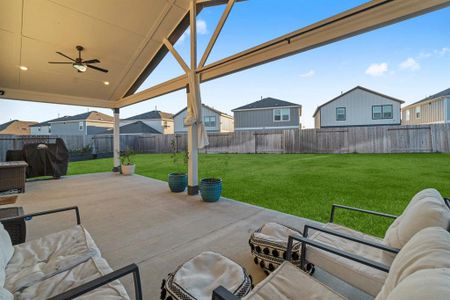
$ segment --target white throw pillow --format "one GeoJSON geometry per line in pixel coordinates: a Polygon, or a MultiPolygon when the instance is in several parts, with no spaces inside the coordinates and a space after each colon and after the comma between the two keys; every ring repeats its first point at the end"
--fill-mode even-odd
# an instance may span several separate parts
{"type": "Polygon", "coordinates": [[[402,214],[391,225],[386,232],[384,239],[384,244],[397,248],[401,248],[408,242],[411,237],[422,229],[429,227],[440,227],[445,229],[449,229],[450,215],[450,209],[445,204],[443,199],[437,190],[433,189],[426,189],[415,195],[402,214]]]}
{"type": "Polygon", "coordinates": [[[390,270],[380,293],[377,295],[376,300],[382,300],[387,299],[390,294],[394,289],[398,285],[409,276],[421,270],[444,268],[450,268],[450,233],[439,227],[430,227],[422,230],[411,238],[400,251],[396,256],[390,268],[390,270]]]}
{"type": "Polygon", "coordinates": [[[11,241],[10,237],[8,233],[4,228],[2,223],[0,221],[0,287],[3,287],[5,282],[5,272],[6,266],[10,260],[14,253],[14,248],[11,241]]]}
{"type": "Polygon", "coordinates": [[[3,300],[13,300],[14,298],[12,294],[6,289],[2,287],[0,287],[0,299],[3,300]]]}
{"type": "Polygon", "coordinates": [[[446,268],[442,268],[440,269],[431,269],[418,271],[404,280],[397,286],[394,289],[387,298],[387,300],[407,300],[440,299],[450,299],[450,269],[446,268]]]}

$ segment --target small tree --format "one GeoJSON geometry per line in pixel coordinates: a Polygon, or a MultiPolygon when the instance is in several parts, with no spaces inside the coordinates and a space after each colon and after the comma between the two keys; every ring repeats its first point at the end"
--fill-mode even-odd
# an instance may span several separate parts
{"type": "Polygon", "coordinates": [[[187,150],[187,148],[184,152],[182,157],[182,153],[178,151],[178,149],[176,139],[172,139],[170,143],[171,149],[171,158],[175,168],[176,173],[186,173],[187,166],[189,158],[189,154],[187,150]]]}

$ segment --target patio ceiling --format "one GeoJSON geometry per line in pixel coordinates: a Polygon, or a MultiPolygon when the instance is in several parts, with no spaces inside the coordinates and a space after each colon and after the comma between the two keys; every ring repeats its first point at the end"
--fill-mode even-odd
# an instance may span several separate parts
{"type": "MultiPolygon", "coordinates": [[[[6,0],[0,2],[0,89],[5,92],[4,98],[90,106],[113,107],[115,100],[122,98],[139,78],[148,64],[158,53],[162,47],[162,39],[172,36],[172,40],[177,39],[188,26],[188,22],[182,22],[188,13],[189,7],[189,0],[94,0],[6,0]],[[98,58],[102,63],[97,66],[109,69],[108,74],[89,69],[84,73],[79,73],[70,65],[50,65],[47,61],[69,61],[54,52],[59,51],[71,57],[77,57],[75,45],[83,45],[86,49],[81,55],[86,59],[98,58]],[[21,71],[18,66],[26,66],[29,70],[21,71]],[[106,80],[110,85],[103,85],[106,80]]],[[[198,1],[200,7],[223,2],[223,1],[198,1]]]]}
{"type": "MultiPolygon", "coordinates": [[[[136,90],[168,52],[162,41],[166,38],[173,44],[189,25],[189,0],[132,0],[128,1],[114,0],[25,0],[21,1],[7,0],[0,3],[0,88],[4,93],[0,98],[25,100],[77,105],[119,108],[185,88],[187,84],[186,74],[136,94],[136,90]],[[59,51],[71,56],[76,56],[75,45],[83,45],[86,49],[83,55],[86,59],[97,58],[101,60],[100,66],[111,70],[107,74],[91,70],[79,74],[69,65],[51,65],[46,62],[62,59],[54,52],[59,51]],[[19,70],[20,65],[28,67],[28,71],[19,70]],[[104,85],[103,81],[109,81],[109,85],[104,85]]],[[[449,0],[374,0],[342,13],[224,59],[198,68],[202,82],[223,76],[372,30],[450,5],[449,0]]],[[[199,12],[204,6],[226,3],[226,0],[197,0],[199,12]]]]}

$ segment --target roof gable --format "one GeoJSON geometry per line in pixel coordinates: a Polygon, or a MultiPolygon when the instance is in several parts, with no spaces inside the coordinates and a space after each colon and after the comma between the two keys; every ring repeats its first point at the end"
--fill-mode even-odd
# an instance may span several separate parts
{"type": "Polygon", "coordinates": [[[443,97],[448,96],[450,96],[450,88],[447,89],[442,91],[427,97],[423,99],[413,103],[407,106],[407,107],[415,105],[419,103],[420,103],[432,100],[443,97]]]}
{"type": "MultiPolygon", "coordinates": [[[[84,120],[94,121],[113,122],[114,118],[111,116],[95,111],[90,111],[92,112],[88,112],[71,116],[66,116],[51,120],[42,123],[50,123],[57,122],[76,121],[86,121],[84,120]]],[[[45,125],[41,125],[39,126],[43,126],[45,125]]],[[[35,124],[38,125],[40,124],[35,124]]]]}
{"type": "Polygon", "coordinates": [[[361,86],[356,86],[350,90],[328,101],[317,107],[313,115],[313,117],[315,117],[322,107],[329,104],[329,103],[333,102],[350,93],[358,89],[363,91],[377,95],[400,103],[404,103],[404,101],[378,92],[371,90],[361,86]]]}
{"type": "MultiPolygon", "coordinates": [[[[162,133],[141,121],[137,121],[132,123],[131,123],[120,127],[120,133],[123,134],[136,134],[140,133],[155,134],[160,134],[162,133]]],[[[95,134],[112,134],[113,132],[113,128],[108,128],[98,132],[95,134]]]]}
{"type": "MultiPolygon", "coordinates": [[[[203,107],[212,111],[222,116],[229,118],[233,118],[233,117],[225,113],[218,110],[207,105],[202,103],[202,105],[203,107]]],[[[187,107],[184,108],[175,114],[173,115],[173,119],[174,118],[186,110],[187,110],[187,107]]]]}
{"type": "Polygon", "coordinates": [[[261,109],[265,108],[286,107],[290,107],[294,106],[297,107],[301,107],[301,105],[294,103],[274,98],[270,97],[267,97],[249,104],[233,109],[232,111],[245,110],[261,109]]]}

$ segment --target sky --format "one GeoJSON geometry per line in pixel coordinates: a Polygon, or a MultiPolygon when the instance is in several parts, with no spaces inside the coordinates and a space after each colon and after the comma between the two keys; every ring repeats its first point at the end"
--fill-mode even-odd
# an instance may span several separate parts
{"type": "MultiPolygon", "coordinates": [[[[262,97],[272,97],[303,105],[302,125],[308,129],[314,126],[312,115],[317,106],[358,85],[404,100],[406,105],[450,87],[450,7],[373,31],[250,69],[201,84],[202,101],[209,106],[230,114],[232,109],[258,100],[262,97]]],[[[209,58],[207,64],[257,45],[365,2],[353,0],[338,1],[334,0],[247,0],[235,5],[209,58]]],[[[95,110],[110,114],[112,110],[8,100],[0,100],[0,123],[14,119],[40,121],[95,110]]],[[[186,91],[179,91],[121,109],[121,117],[125,118],[155,109],[175,113],[186,106],[186,91]]],[[[198,36],[198,55],[200,59],[225,6],[204,9],[197,18],[198,36]]],[[[169,53],[164,60],[138,90],[142,90],[182,74],[182,69],[169,53]]],[[[189,63],[189,36],[187,32],[174,46],[189,63]]]]}

